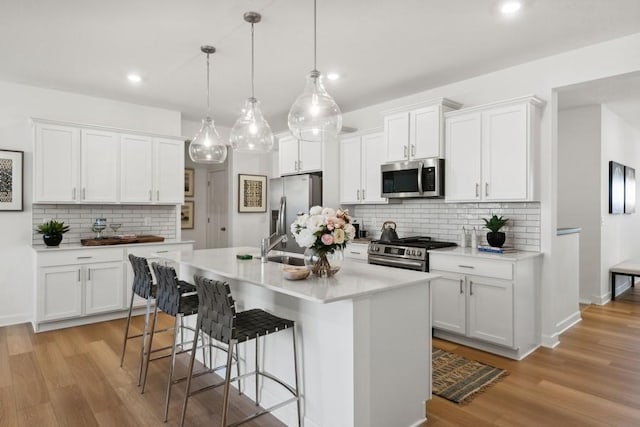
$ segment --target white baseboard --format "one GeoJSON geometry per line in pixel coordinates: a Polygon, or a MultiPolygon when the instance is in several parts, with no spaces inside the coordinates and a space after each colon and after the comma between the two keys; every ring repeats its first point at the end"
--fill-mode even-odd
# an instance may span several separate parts
{"type": "Polygon", "coordinates": [[[581,321],[581,314],[579,310],[574,313],[556,324],[557,335],[561,334],[572,327],[576,324],[581,321]]]}
{"type": "Polygon", "coordinates": [[[602,295],[593,295],[592,298],[592,304],[599,305],[604,305],[610,301],[611,299],[611,294],[612,293],[608,292],[602,295]]]}
{"type": "Polygon", "coordinates": [[[32,315],[28,313],[24,313],[22,314],[13,315],[5,316],[0,316],[0,327],[4,326],[8,326],[25,323],[32,323],[32,315]]]}
{"type": "Polygon", "coordinates": [[[424,424],[427,420],[427,418],[423,418],[415,422],[409,426],[407,427],[418,427],[424,424]]]}
{"type": "Polygon", "coordinates": [[[541,339],[541,346],[543,347],[550,348],[554,348],[559,345],[559,340],[558,335],[560,334],[554,333],[555,334],[551,335],[542,334],[541,339]]]}

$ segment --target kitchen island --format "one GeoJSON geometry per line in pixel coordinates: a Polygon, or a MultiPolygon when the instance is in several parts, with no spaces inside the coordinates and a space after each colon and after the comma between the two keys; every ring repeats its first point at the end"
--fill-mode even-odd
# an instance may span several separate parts
{"type": "MultiPolygon", "coordinates": [[[[303,281],[289,281],[283,278],[282,264],[271,262],[264,263],[255,256],[260,252],[257,248],[240,247],[163,253],[157,256],[178,263],[181,279],[192,281],[194,273],[229,282],[239,311],[260,308],[296,321],[298,331],[303,417],[305,427],[378,427],[419,425],[425,418],[425,403],[431,396],[431,338],[429,281],[439,276],[433,274],[372,265],[356,260],[346,260],[337,276],[323,279],[312,276],[303,281]],[[236,254],[254,254],[253,260],[237,260],[236,254]]],[[[262,367],[293,385],[293,359],[291,351],[291,336],[286,332],[269,336],[263,345],[262,367]]],[[[260,389],[260,404],[266,407],[289,397],[280,387],[265,380],[260,389]]],[[[253,343],[240,346],[241,370],[253,370],[253,343]]],[[[289,405],[273,413],[288,425],[296,425],[295,405],[289,405]]],[[[252,379],[246,379],[242,389],[252,399],[255,393],[252,379]]],[[[220,354],[216,357],[220,362],[225,355],[220,354]]]]}

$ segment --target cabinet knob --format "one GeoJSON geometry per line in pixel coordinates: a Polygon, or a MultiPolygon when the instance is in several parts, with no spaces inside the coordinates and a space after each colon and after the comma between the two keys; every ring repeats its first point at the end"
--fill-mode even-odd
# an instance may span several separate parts
{"type": "Polygon", "coordinates": [[[475,196],[478,197],[479,197],[479,183],[476,183],[475,186],[475,196]]]}
{"type": "Polygon", "coordinates": [[[459,293],[462,294],[464,293],[463,284],[464,280],[462,279],[460,279],[459,282],[460,287],[459,288],[459,293]]]}
{"type": "Polygon", "coordinates": [[[473,287],[473,282],[471,281],[469,281],[469,294],[472,295],[473,295],[473,290],[472,285],[473,287]]]}
{"type": "Polygon", "coordinates": [[[220,231],[226,231],[226,227],[222,227],[221,226],[220,231]]]}
{"type": "Polygon", "coordinates": [[[366,196],[365,189],[362,189],[362,200],[366,200],[366,196]]]}
{"type": "Polygon", "coordinates": [[[487,181],[485,184],[485,196],[489,196],[489,185],[487,181]]]}
{"type": "Polygon", "coordinates": [[[412,157],[415,156],[416,145],[415,147],[415,145],[411,145],[411,155],[412,157]]]}
{"type": "Polygon", "coordinates": [[[357,199],[359,202],[360,198],[360,191],[358,188],[357,193],[357,199]]]}
{"type": "Polygon", "coordinates": [[[403,147],[404,158],[408,158],[408,148],[405,144],[403,147]]]}

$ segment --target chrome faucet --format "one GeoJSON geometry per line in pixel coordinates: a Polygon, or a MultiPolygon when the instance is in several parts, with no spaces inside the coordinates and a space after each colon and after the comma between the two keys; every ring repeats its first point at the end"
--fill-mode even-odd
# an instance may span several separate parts
{"type": "Polygon", "coordinates": [[[280,202],[280,206],[276,226],[276,231],[268,237],[261,239],[261,261],[266,264],[268,254],[272,249],[280,243],[286,243],[288,239],[287,233],[284,228],[285,224],[286,197],[282,196],[280,202]]]}

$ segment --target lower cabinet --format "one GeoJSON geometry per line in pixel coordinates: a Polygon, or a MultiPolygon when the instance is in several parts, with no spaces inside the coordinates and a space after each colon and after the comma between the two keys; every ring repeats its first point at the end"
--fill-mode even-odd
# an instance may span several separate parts
{"type": "MultiPolygon", "coordinates": [[[[536,316],[539,296],[539,263],[537,255],[517,257],[505,257],[501,256],[481,257],[442,254],[435,251],[430,253],[430,272],[441,275],[440,278],[431,281],[432,302],[432,323],[435,336],[450,340],[512,358],[519,359],[536,349],[540,342],[538,321],[536,316]]],[[[455,249],[458,253],[464,249],[455,249]]]]}
{"type": "MultiPolygon", "coordinates": [[[[37,275],[36,298],[37,304],[34,328],[38,331],[105,320],[105,316],[121,317],[129,306],[133,276],[128,258],[129,253],[147,257],[152,253],[173,250],[185,250],[192,249],[192,243],[151,245],[63,250],[37,251],[37,275]]],[[[146,301],[138,299],[136,307],[145,305],[146,301]]],[[[155,261],[150,258],[149,262],[155,261]]]]}

